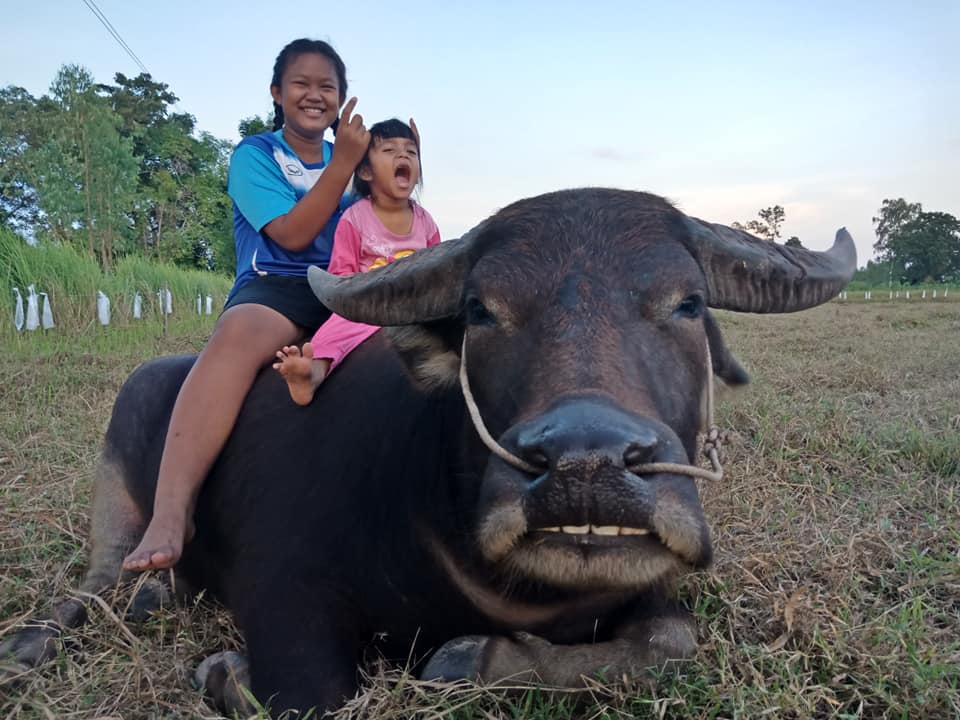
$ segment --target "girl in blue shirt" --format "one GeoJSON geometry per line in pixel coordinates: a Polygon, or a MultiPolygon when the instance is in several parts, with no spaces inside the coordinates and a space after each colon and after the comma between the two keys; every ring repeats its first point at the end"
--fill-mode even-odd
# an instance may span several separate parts
{"type": "Polygon", "coordinates": [[[124,568],[136,570],[173,567],[193,533],[192,515],[199,488],[231,431],[243,401],[260,369],[272,359],[277,347],[288,345],[320,326],[329,314],[311,293],[305,275],[310,264],[326,267],[346,185],[367,149],[370,137],[359,114],[353,114],[357,101],[354,97],[345,104],[347,84],[344,62],[328,43],[300,38],[286,46],[277,57],[270,88],[275,108],[274,131],[247,138],[238,145],[231,160],[227,190],[233,200],[237,279],[213,333],[184,382],[174,406],[161,462],[152,519],[138,547],[125,558],[124,568]],[[336,130],[335,145],[323,140],[326,129],[336,130]]]}

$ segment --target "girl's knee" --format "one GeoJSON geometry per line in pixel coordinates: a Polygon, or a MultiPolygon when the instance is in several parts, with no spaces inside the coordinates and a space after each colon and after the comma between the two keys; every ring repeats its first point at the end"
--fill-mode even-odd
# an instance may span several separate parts
{"type": "Polygon", "coordinates": [[[298,336],[298,327],[282,315],[268,308],[252,304],[236,306],[228,310],[221,315],[209,340],[205,352],[218,352],[225,351],[240,355],[273,357],[277,348],[294,341],[298,336]]]}

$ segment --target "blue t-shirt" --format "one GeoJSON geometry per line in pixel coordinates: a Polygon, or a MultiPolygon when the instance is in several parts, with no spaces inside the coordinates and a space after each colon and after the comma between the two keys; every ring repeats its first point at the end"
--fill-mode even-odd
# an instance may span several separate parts
{"type": "Polygon", "coordinates": [[[342,213],[354,198],[346,194],[320,233],[309,247],[297,252],[286,250],[267,236],[262,229],[272,220],[287,213],[314,185],[331,159],[333,145],[325,140],[323,144],[323,161],[319,163],[303,163],[283,138],[281,130],[246,137],[236,148],[231,158],[228,179],[228,193],[233,200],[234,232],[236,255],[236,279],[230,297],[245,283],[257,276],[271,274],[305,277],[310,264],[326,268],[329,263],[336,226],[342,213]]]}

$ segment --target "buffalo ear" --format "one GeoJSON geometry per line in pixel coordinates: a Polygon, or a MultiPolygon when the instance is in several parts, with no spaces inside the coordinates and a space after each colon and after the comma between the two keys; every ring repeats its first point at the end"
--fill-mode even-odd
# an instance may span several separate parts
{"type": "Polygon", "coordinates": [[[464,331],[463,322],[457,318],[445,318],[415,325],[395,326],[384,327],[383,332],[391,343],[416,383],[426,392],[440,391],[455,386],[458,382],[460,362],[460,352],[464,331]]]}
{"type": "Polygon", "coordinates": [[[714,316],[711,311],[707,310],[704,316],[704,324],[712,361],[712,367],[714,374],[730,386],[738,386],[748,384],[750,380],[748,373],[730,351],[726,345],[719,327],[714,316]]]}

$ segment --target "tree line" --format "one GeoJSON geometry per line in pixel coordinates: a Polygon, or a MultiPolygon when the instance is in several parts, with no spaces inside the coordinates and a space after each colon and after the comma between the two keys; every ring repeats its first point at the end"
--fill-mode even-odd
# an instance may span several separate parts
{"type": "Polygon", "coordinates": [[[47,94],[37,98],[19,86],[0,88],[0,223],[32,242],[70,245],[95,259],[108,271],[120,257],[132,255],[226,273],[233,272],[232,205],[225,188],[231,144],[198,129],[193,115],[172,110],[178,99],[165,84],[154,81],[148,73],[130,78],[118,72],[112,84],[98,84],[85,68],[68,64],[59,70],[47,94]]]}

